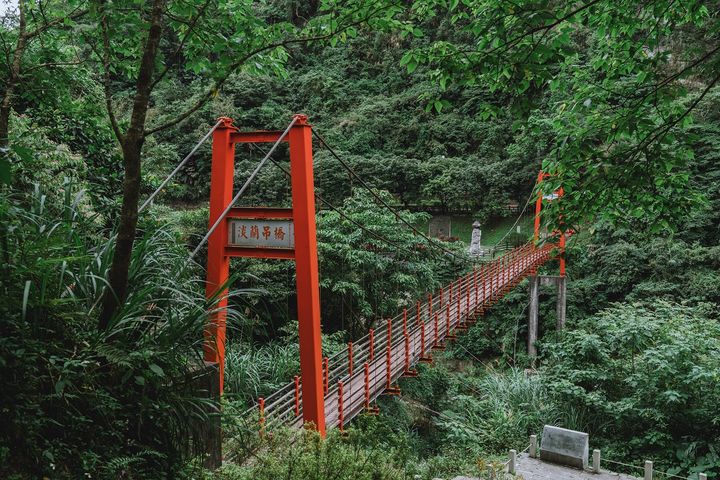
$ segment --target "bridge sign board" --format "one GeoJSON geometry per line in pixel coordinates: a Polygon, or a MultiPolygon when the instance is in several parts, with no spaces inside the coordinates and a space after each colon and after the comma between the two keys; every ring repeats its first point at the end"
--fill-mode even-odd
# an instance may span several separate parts
{"type": "Polygon", "coordinates": [[[236,219],[231,219],[229,227],[229,237],[228,244],[234,246],[246,247],[279,248],[292,249],[294,246],[294,228],[291,220],[256,220],[250,219],[246,220],[236,219]]]}
{"type": "Polygon", "coordinates": [[[228,216],[228,246],[251,248],[269,248],[293,250],[295,242],[295,232],[293,220],[292,209],[258,208],[233,208],[228,216]]]}
{"type": "Polygon", "coordinates": [[[286,259],[293,259],[295,252],[295,226],[292,209],[261,207],[237,207],[231,209],[227,217],[227,242],[225,248],[225,254],[229,256],[286,259]]]}

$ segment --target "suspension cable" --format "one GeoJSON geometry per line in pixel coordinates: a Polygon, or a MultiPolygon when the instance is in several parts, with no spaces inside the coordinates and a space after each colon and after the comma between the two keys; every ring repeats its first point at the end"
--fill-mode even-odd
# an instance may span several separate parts
{"type": "Polygon", "coordinates": [[[513,224],[499,241],[496,242],[496,246],[502,243],[502,242],[510,233],[517,225],[527,209],[531,202],[534,196],[534,190],[528,198],[522,210],[513,224]]]}
{"type": "MultiPolygon", "coordinates": [[[[392,246],[398,250],[402,250],[411,255],[417,254],[417,252],[412,250],[397,243],[380,234],[369,229],[365,226],[348,215],[318,194],[315,192],[315,198],[344,219],[353,224],[364,232],[387,244],[392,246]]],[[[270,157],[270,161],[289,178],[291,178],[290,172],[281,164],[276,160],[270,157]]],[[[255,144],[249,144],[254,148],[264,154],[264,150],[255,144]]]]}
{"type": "Polygon", "coordinates": [[[462,261],[468,262],[469,260],[458,257],[455,253],[439,245],[432,239],[419,230],[413,225],[402,217],[399,213],[376,193],[373,188],[363,180],[327,143],[313,128],[312,133],[318,140],[331,154],[365,189],[369,191],[374,198],[387,209],[400,221],[412,230],[415,234],[420,236],[426,240],[430,246],[432,246],[453,257],[462,261]]]}
{"type": "Polygon", "coordinates": [[[138,210],[138,214],[146,208],[168,183],[189,160],[199,148],[219,126],[223,122],[220,119],[193,148],[188,154],[164,180],[160,185],[145,201],[138,210]]]}
{"type": "Polygon", "coordinates": [[[227,214],[233,207],[235,203],[243,194],[247,188],[257,175],[286,136],[298,120],[294,117],[290,123],[273,145],[248,178],[242,187],[232,199],[214,223],[189,257],[188,260],[192,260],[222,221],[224,221],[227,214]]]}

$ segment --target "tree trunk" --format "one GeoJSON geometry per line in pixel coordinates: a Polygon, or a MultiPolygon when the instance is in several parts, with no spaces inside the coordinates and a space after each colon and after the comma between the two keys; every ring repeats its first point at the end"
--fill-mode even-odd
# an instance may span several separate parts
{"type": "Polygon", "coordinates": [[[150,26],[144,49],[138,76],[129,128],[121,140],[123,156],[124,173],[122,206],[113,258],[108,278],[108,286],[105,290],[98,325],[99,330],[106,330],[119,307],[126,300],[128,287],[128,277],[138,218],[138,204],[141,179],[141,153],[145,138],[145,124],[152,86],[153,71],[162,33],[162,18],[166,0],[154,0],[150,26]]]}
{"type": "Polygon", "coordinates": [[[13,101],[13,95],[19,81],[22,63],[21,63],[24,53],[27,41],[25,11],[22,0],[18,4],[19,16],[18,37],[13,55],[13,61],[8,74],[5,91],[0,108],[0,148],[4,148],[8,146],[9,142],[9,119],[11,112],[13,101]]]}

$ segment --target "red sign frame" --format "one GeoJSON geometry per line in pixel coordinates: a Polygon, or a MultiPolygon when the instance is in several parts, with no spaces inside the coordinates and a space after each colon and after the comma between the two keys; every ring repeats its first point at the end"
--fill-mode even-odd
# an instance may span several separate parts
{"type": "Polygon", "coordinates": [[[325,435],[324,395],[323,386],[318,263],[315,214],[315,196],[312,157],[312,138],[311,127],[306,116],[298,114],[286,137],[282,138],[283,132],[271,131],[239,132],[232,124],[232,119],[223,117],[213,135],[209,224],[213,225],[231,202],[233,195],[234,161],[235,143],[274,143],[281,139],[289,143],[292,198],[292,209],[257,208],[253,209],[231,209],[226,218],[249,218],[244,215],[257,215],[251,218],[286,218],[289,213],[294,223],[295,246],[293,250],[286,249],[234,247],[228,244],[228,221],[221,222],[208,240],[208,254],[206,294],[208,298],[219,298],[204,332],[204,357],[206,361],[218,363],[220,372],[220,391],[223,391],[226,330],[227,287],[230,257],[237,256],[295,260],[303,407],[303,420],[325,435]]]}

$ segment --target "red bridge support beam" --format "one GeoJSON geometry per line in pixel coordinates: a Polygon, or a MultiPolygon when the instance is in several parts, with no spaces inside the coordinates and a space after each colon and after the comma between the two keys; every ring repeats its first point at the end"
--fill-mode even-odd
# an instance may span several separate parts
{"type": "MultiPolygon", "coordinates": [[[[294,258],[296,262],[296,282],[298,310],[301,376],[302,382],[303,419],[306,424],[313,424],[321,435],[325,435],[324,393],[321,345],[318,256],[317,252],[311,127],[305,115],[295,115],[295,121],[286,138],[289,144],[294,231],[295,241],[293,256],[271,257],[276,258],[294,258]]],[[[219,299],[204,331],[204,357],[206,361],[218,363],[219,368],[221,394],[223,387],[226,329],[227,283],[229,275],[228,222],[220,222],[208,240],[208,251],[206,297],[219,299]]],[[[275,142],[281,138],[282,132],[237,132],[230,118],[221,118],[213,136],[209,225],[214,225],[231,202],[233,194],[234,163],[235,143],[275,142]]]]}
{"type": "MultiPolygon", "coordinates": [[[[226,331],[227,299],[227,283],[230,259],[224,254],[228,236],[227,223],[221,222],[208,239],[208,247],[206,297],[218,299],[205,327],[203,348],[205,361],[217,363],[219,371],[219,390],[222,395],[224,384],[224,367],[226,331]]],[[[213,226],[232,199],[233,193],[234,161],[234,145],[229,138],[235,129],[230,118],[221,118],[221,123],[213,134],[211,170],[211,185],[209,209],[209,225],[213,226]]]]}
{"type": "Polygon", "coordinates": [[[295,235],[296,286],[297,293],[301,373],[302,380],[303,418],[306,423],[313,423],[320,434],[325,437],[326,430],[324,406],[322,358],[318,261],[315,212],[315,191],[314,187],[311,127],[305,115],[297,115],[295,124],[288,134],[290,157],[291,185],[295,235]]]}

